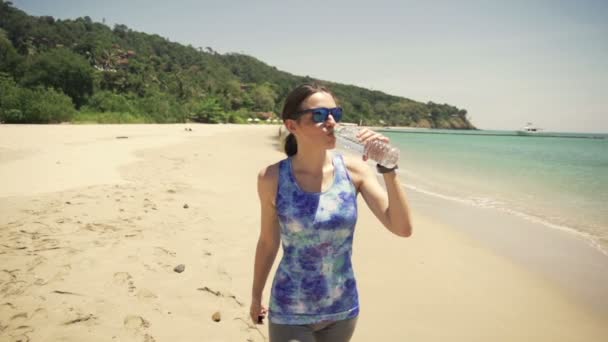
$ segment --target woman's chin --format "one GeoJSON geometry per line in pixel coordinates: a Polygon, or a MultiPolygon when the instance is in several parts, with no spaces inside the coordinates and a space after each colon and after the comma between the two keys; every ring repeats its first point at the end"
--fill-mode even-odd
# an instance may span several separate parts
{"type": "Polygon", "coordinates": [[[335,149],[336,147],[336,139],[333,135],[329,137],[327,145],[328,147],[328,149],[335,149]]]}

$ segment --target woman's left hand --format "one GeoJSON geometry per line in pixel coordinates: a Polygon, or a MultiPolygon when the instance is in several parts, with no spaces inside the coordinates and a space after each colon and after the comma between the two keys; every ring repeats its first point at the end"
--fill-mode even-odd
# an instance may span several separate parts
{"type": "MultiPolygon", "coordinates": [[[[390,143],[390,139],[387,137],[377,132],[371,130],[367,128],[363,128],[358,132],[357,136],[360,142],[361,142],[365,145],[373,141],[378,140],[388,144],[390,143]]],[[[363,160],[367,162],[368,158],[367,154],[363,154],[363,160]]]]}
{"type": "Polygon", "coordinates": [[[268,309],[261,304],[261,300],[257,300],[253,299],[251,303],[250,310],[250,316],[254,324],[263,324],[264,319],[268,313],[268,309]]]}

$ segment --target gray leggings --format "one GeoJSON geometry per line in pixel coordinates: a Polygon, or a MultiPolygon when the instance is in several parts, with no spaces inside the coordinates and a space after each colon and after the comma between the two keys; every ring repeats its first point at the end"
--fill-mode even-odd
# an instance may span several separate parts
{"type": "Polygon", "coordinates": [[[270,342],[348,342],[353,335],[358,317],[345,320],[325,322],[305,325],[293,325],[275,324],[269,321],[269,338],[270,342]]]}

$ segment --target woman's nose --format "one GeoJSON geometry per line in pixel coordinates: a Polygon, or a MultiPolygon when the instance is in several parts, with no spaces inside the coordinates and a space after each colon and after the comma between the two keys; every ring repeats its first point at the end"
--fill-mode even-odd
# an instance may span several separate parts
{"type": "Polygon", "coordinates": [[[329,114],[325,123],[326,126],[333,127],[336,125],[336,122],[332,114],[329,114]]]}

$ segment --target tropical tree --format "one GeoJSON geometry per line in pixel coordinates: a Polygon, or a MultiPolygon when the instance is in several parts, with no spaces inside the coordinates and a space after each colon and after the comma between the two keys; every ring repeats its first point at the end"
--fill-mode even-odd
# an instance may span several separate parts
{"type": "Polygon", "coordinates": [[[93,90],[93,70],[85,58],[64,48],[57,48],[35,56],[31,60],[27,62],[27,71],[21,82],[24,86],[29,87],[37,86],[50,87],[60,90],[71,98],[78,108],[85,103],[87,96],[91,95],[93,90]]]}

